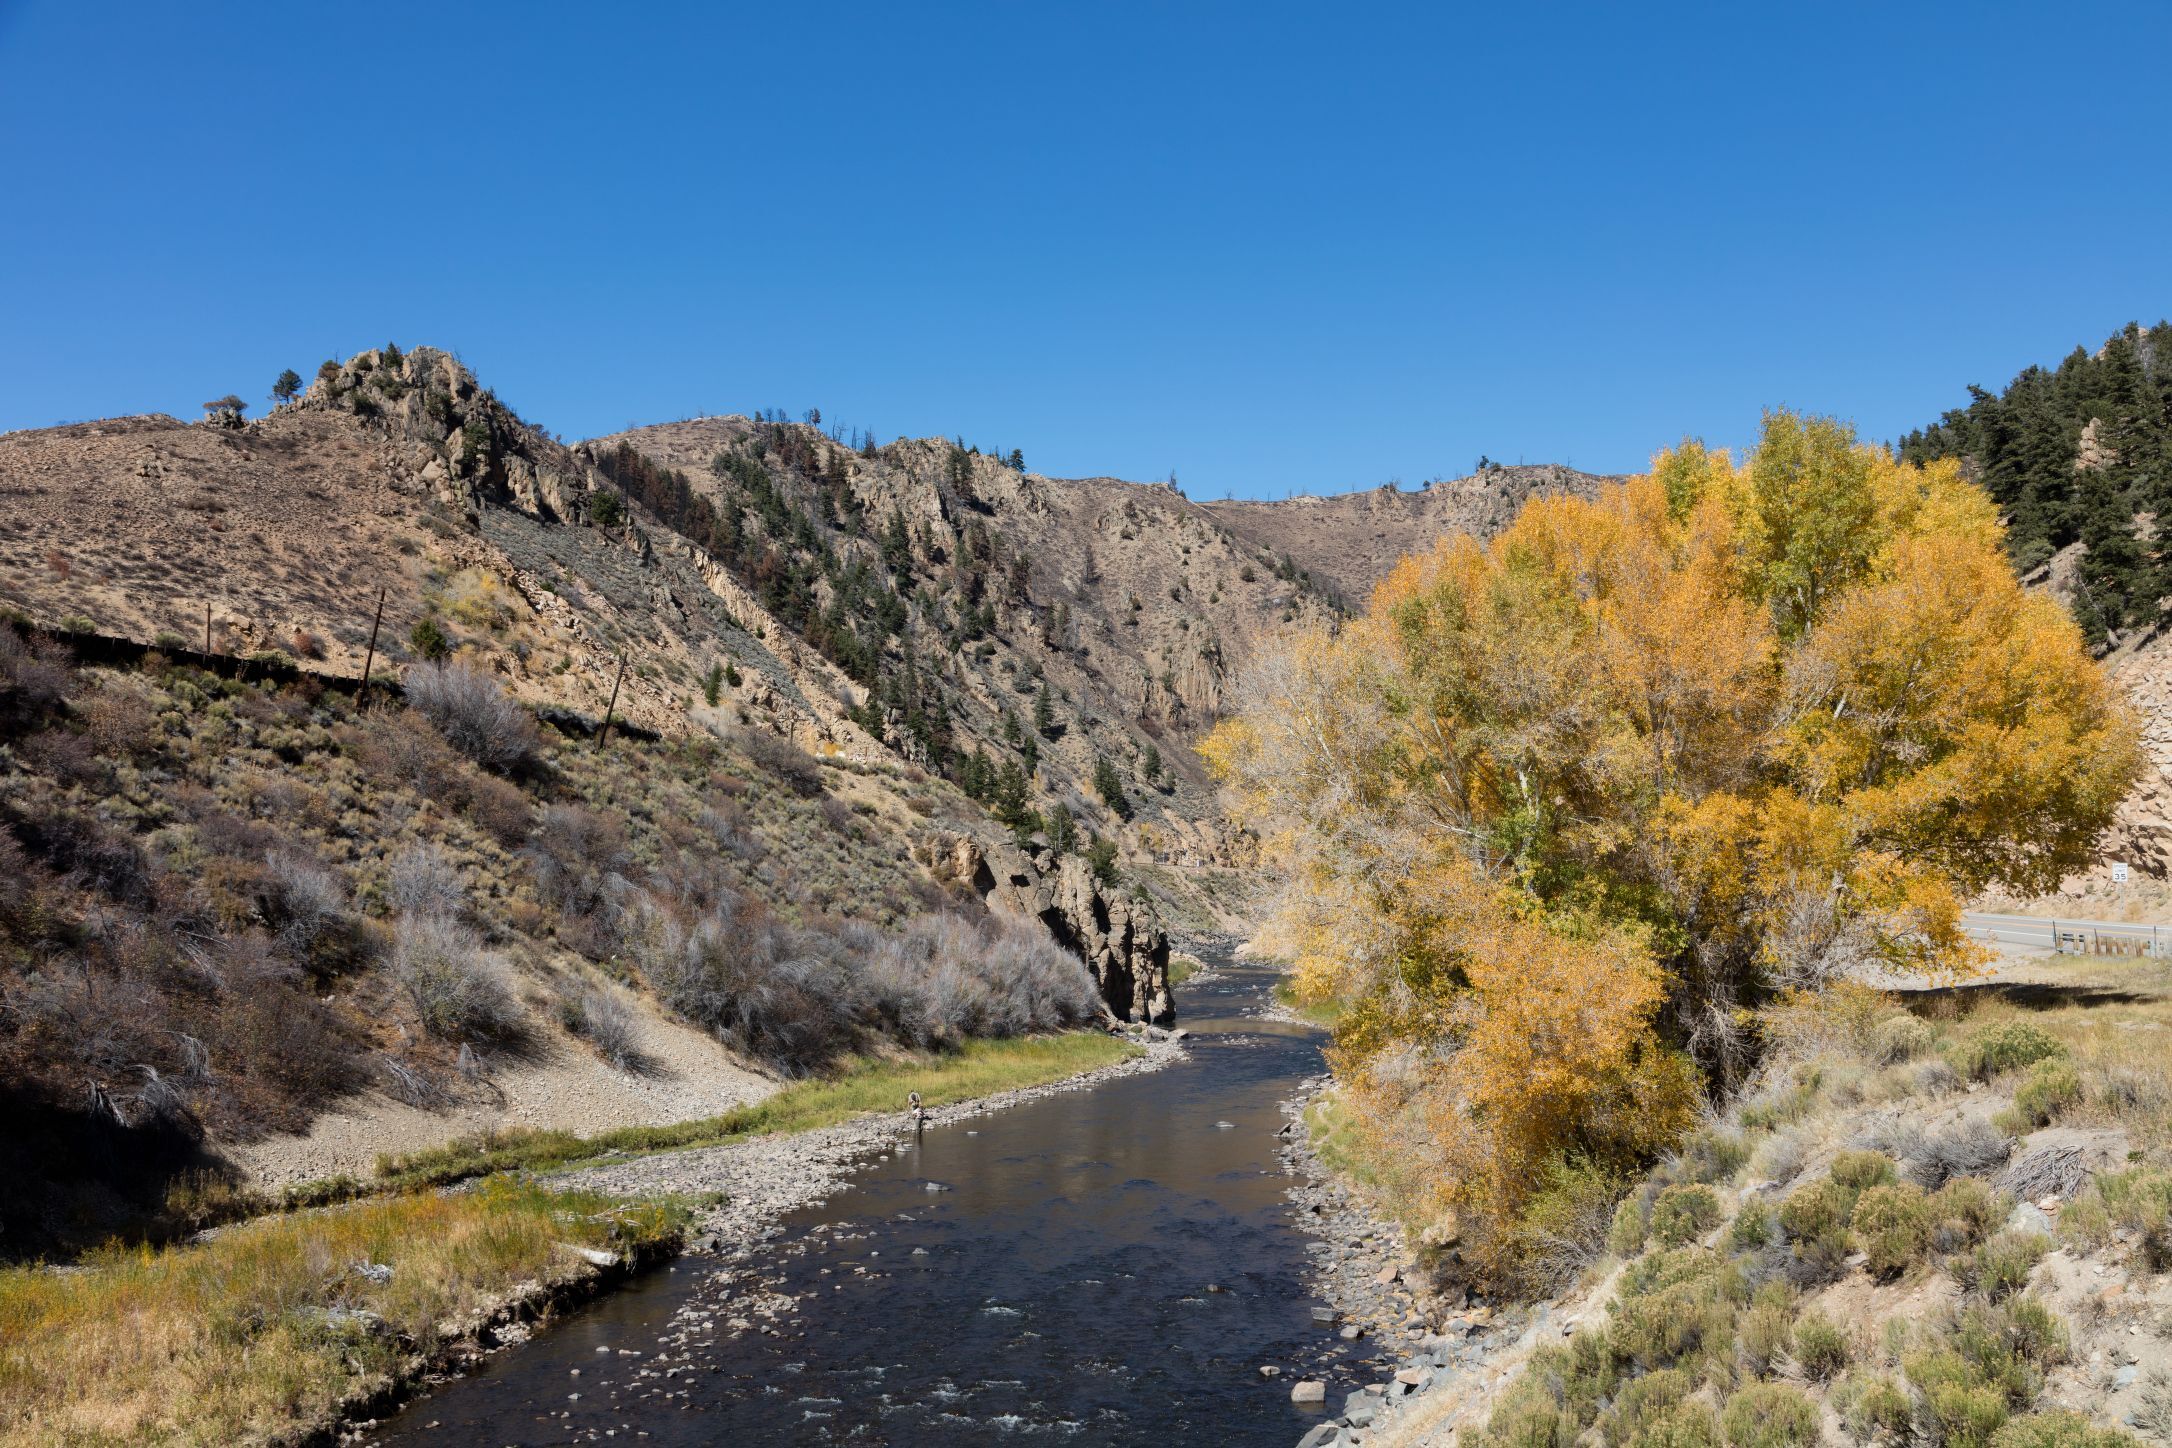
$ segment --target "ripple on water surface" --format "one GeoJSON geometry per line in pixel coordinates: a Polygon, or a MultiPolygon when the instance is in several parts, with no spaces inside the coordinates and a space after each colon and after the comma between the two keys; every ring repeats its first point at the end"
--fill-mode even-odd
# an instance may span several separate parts
{"type": "Polygon", "coordinates": [[[1280,1099],[1321,1066],[1315,1033],[1262,1025],[1244,1014],[1265,996],[1266,972],[1232,963],[1186,1007],[1199,1032],[1185,1062],[975,1119],[971,1129],[936,1128],[868,1166],[836,1200],[787,1220],[775,1245],[752,1262],[728,1267],[688,1258],[416,1404],[377,1433],[375,1442],[526,1444],[635,1440],[653,1443],[965,1444],[992,1440],[1291,1445],[1319,1417],[1289,1404],[1289,1377],[1318,1368],[1329,1372],[1332,1400],[1368,1377],[1369,1343],[1343,1344],[1310,1323],[1305,1236],[1294,1227],[1274,1149],[1280,1099]],[[1285,1370],[1279,1382],[1258,1375],[1269,1362],[1285,1370]]]}

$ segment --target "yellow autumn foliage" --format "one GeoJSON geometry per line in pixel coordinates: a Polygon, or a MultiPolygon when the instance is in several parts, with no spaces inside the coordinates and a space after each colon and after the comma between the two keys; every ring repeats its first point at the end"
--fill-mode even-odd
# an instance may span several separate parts
{"type": "Polygon", "coordinates": [[[1303,634],[1258,668],[1239,709],[1202,748],[1236,815],[1254,828],[1289,884],[1267,940],[1294,961],[1301,994],[1347,1005],[1333,1055],[1357,1111],[1424,1165],[1435,1208],[1456,1213],[1481,1266],[1522,1248],[1514,1223],[1537,1183],[1565,1167],[1625,1171],[1679,1135],[1706,1084],[1725,1087],[1756,1059],[1755,1007],[1865,970],[1967,971],[1976,954],[1959,929],[1961,899],[1991,883],[2041,891],[2081,864],[2141,765],[2135,725],[2056,602],[2019,587],[1991,500],[1950,465],[1904,466],[1833,421],[1776,413],[1747,459],[1688,443],[1593,499],[1533,499],[1490,545],[1455,536],[1395,566],[1361,618],[1303,634]]]}

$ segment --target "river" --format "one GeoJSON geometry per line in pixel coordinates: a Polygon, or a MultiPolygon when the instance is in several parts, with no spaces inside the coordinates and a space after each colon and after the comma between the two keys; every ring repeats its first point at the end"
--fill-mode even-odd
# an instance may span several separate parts
{"type": "Polygon", "coordinates": [[[1346,1344],[1312,1321],[1305,1250],[1274,1149],[1281,1100],[1322,1067],[1319,1032],[1258,1017],[1274,976],[1257,966],[1221,961],[1213,978],[1182,989],[1183,1023],[1195,1033],[1183,1062],[927,1131],[857,1173],[849,1190],[792,1218],[753,1276],[685,1257],[418,1400],[371,1435],[372,1443],[543,1444],[590,1442],[919,1445],[1024,1442],[1291,1446],[1320,1412],[1290,1403],[1290,1382],[1317,1371],[1345,1384],[1376,1374],[1369,1343],[1346,1344]],[[725,1321],[771,1293],[786,1296],[766,1332],[730,1333],[725,1321]]]}

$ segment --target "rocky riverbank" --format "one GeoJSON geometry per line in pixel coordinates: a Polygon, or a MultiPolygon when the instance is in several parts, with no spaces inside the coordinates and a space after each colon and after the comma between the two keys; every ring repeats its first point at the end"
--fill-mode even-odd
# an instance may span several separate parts
{"type": "Polygon", "coordinates": [[[1302,1229],[1319,1239],[1308,1247],[1313,1263],[1313,1291],[1332,1308],[1333,1320],[1321,1324],[1348,1339],[1376,1339],[1401,1364],[1391,1373],[1367,1382],[1335,1384],[1314,1377],[1292,1384],[1292,1401],[1318,1403],[1324,1419],[1301,1438],[1300,1448],[1381,1443],[1423,1398],[1446,1390],[1479,1388],[1489,1379],[1495,1359],[1527,1342],[1531,1329],[1524,1308],[1499,1309],[1455,1289],[1441,1292],[1418,1266],[1399,1226],[1381,1219],[1323,1164],[1313,1149],[1303,1116],[1332,1078],[1312,1077],[1282,1106],[1286,1120],[1278,1156],[1293,1178],[1289,1191],[1302,1229]]]}
{"type": "MultiPolygon", "coordinates": [[[[636,1377],[667,1384],[687,1350],[715,1339],[713,1334],[775,1329],[794,1305],[794,1299],[765,1289],[758,1268],[765,1254],[776,1250],[781,1218],[799,1209],[816,1206],[846,1187],[856,1169],[873,1157],[887,1153],[913,1130],[907,1113],[870,1115],[827,1128],[755,1137],[721,1146],[614,1159],[550,1174],[547,1183],[633,1199],[673,1195],[699,1204],[695,1224],[684,1236],[686,1253],[714,1259],[708,1282],[675,1320],[661,1352],[643,1363],[636,1377]]],[[[1019,1104],[1162,1068],[1184,1058],[1187,1032],[1141,1026],[1131,1031],[1144,1053],[1108,1067],[1052,1082],[929,1109],[924,1129],[951,1128],[1019,1104]]],[[[483,1357],[525,1341],[530,1334],[518,1311],[508,1311],[503,1327],[468,1335],[461,1350],[425,1379],[440,1382],[473,1368],[483,1357]]],[[[375,1425],[366,1420],[353,1424],[358,1433],[375,1425]]]]}
{"type": "MultiPolygon", "coordinates": [[[[852,1171],[871,1156],[886,1152],[913,1129],[908,1114],[900,1112],[868,1116],[817,1130],[757,1137],[721,1146],[626,1159],[564,1173],[553,1179],[618,1196],[637,1197],[673,1194],[714,1203],[703,1210],[691,1238],[693,1250],[741,1260],[777,1234],[779,1220],[790,1212],[818,1205],[847,1186],[852,1171]]],[[[1136,1033],[1144,1053],[1105,1068],[1058,1081],[931,1109],[926,1114],[926,1130],[960,1124],[1022,1103],[1161,1068],[1183,1058],[1185,1033],[1146,1026],[1136,1033]]]]}

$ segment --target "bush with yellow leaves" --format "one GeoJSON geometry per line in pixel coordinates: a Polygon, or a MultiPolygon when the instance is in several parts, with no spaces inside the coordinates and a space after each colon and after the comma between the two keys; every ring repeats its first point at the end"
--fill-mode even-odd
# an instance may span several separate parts
{"type": "MultiPolygon", "coordinates": [[[[1533,1243],[1519,1224],[1538,1186],[1563,1167],[1615,1172],[1650,1158],[1689,1126],[1702,1087],[1732,1087],[1760,1058],[1759,1011],[1790,992],[1816,993],[1857,969],[1965,972],[1976,957],[1960,930],[1960,900],[1989,884],[2044,890],[2081,863],[2141,764],[2135,725],[2055,600],[2022,590],[2006,558],[1994,504],[1951,465],[1904,466],[1834,422],[1774,413],[1745,461],[1689,443],[1593,499],[1534,499],[1490,545],[1459,535],[1397,565],[1360,620],[1300,635],[1264,662],[1202,752],[1289,885],[1268,941],[1294,962],[1301,997],[1346,1003],[1334,1059],[1356,1106],[1427,1185],[1405,1196],[1412,1217],[1453,1215],[1480,1271],[1509,1271],[1533,1243]]],[[[1849,1027],[1875,1024],[1869,1011],[1840,1011],[1849,1027]]]]}

